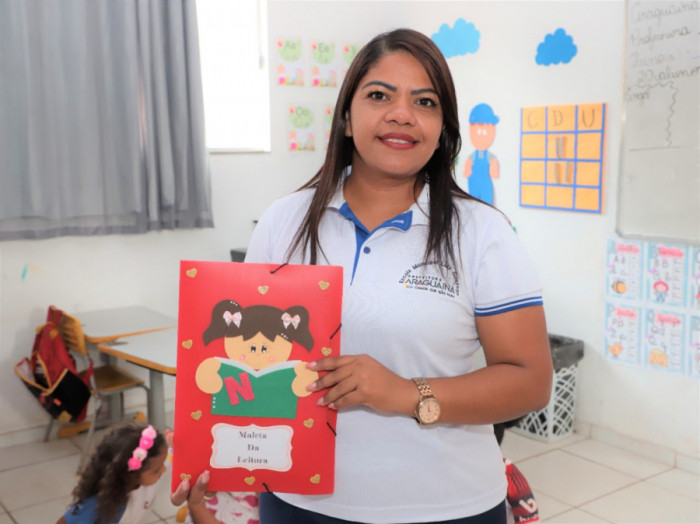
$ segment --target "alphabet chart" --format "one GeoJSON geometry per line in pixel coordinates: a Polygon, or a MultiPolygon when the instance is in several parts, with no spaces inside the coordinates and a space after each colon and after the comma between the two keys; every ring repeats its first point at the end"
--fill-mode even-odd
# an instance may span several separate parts
{"type": "Polygon", "coordinates": [[[520,206],[594,213],[601,213],[603,205],[605,143],[607,103],[530,107],[521,109],[520,206]]]}
{"type": "Polygon", "coordinates": [[[700,312],[700,246],[697,246],[691,249],[692,253],[690,263],[691,271],[690,269],[689,289],[688,291],[690,299],[690,308],[700,312]]]}
{"type": "Polygon", "coordinates": [[[608,303],[606,307],[606,357],[621,363],[636,365],[641,363],[640,347],[641,315],[641,308],[629,307],[608,303]]]}
{"type": "Polygon", "coordinates": [[[686,275],[688,255],[686,247],[659,243],[650,243],[648,247],[645,277],[646,299],[656,304],[669,306],[684,307],[686,302],[686,275]]]}
{"type": "Polygon", "coordinates": [[[689,320],[687,355],[687,368],[690,374],[696,378],[700,378],[700,316],[691,316],[689,320]]]}
{"type": "Polygon", "coordinates": [[[700,246],[689,246],[656,242],[631,241],[618,238],[609,238],[606,245],[605,357],[615,362],[630,365],[638,365],[675,374],[685,374],[700,380],[700,246]]]}
{"type": "Polygon", "coordinates": [[[609,239],[607,251],[607,292],[613,296],[632,300],[636,300],[641,298],[642,281],[643,247],[642,243],[609,239]]]}
{"type": "Polygon", "coordinates": [[[683,373],[683,346],[684,316],[672,312],[647,309],[646,314],[644,332],[645,354],[646,363],[650,366],[676,373],[683,373]]]}

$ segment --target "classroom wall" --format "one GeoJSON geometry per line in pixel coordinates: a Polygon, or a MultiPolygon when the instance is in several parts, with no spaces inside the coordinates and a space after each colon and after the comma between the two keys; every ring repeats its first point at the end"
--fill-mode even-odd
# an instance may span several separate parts
{"type": "MultiPolygon", "coordinates": [[[[614,234],[620,137],[624,27],[624,1],[599,2],[384,2],[376,1],[306,2],[269,0],[269,35],[271,44],[281,37],[364,43],[376,33],[404,25],[430,34],[462,17],[482,31],[479,53],[449,58],[457,86],[465,143],[458,170],[471,149],[466,124],[471,106],[487,101],[501,118],[492,150],[500,161],[501,179],[495,182],[496,204],[508,215],[532,255],[542,280],[549,331],[585,341],[585,356],[578,369],[577,429],[609,442],[632,447],[672,463],[697,470],[700,459],[698,445],[700,384],[690,378],[673,376],[646,369],[617,365],[604,357],[605,241],[614,234]],[[520,108],[528,106],[607,102],[609,111],[604,209],[602,215],[522,208],[518,202],[520,108]],[[533,62],[538,42],[561,26],[573,37],[579,52],[568,65],[540,67],[533,62]]],[[[211,230],[153,233],[139,236],[71,237],[49,240],[0,243],[0,391],[0,446],[42,437],[46,416],[12,373],[12,365],[30,351],[34,327],[42,321],[47,304],[73,310],[143,304],[174,316],[177,311],[177,270],[179,259],[228,260],[229,249],[246,246],[255,220],[274,199],[295,189],[316,171],[322,161],[324,151],[287,152],[285,113],[291,104],[321,105],[335,101],[337,88],[280,87],[272,85],[272,153],[215,155],[211,160],[215,228],[211,230]]],[[[167,380],[169,405],[173,405],[173,380],[167,380]]],[[[136,392],[128,400],[133,406],[142,402],[136,392]]]]}

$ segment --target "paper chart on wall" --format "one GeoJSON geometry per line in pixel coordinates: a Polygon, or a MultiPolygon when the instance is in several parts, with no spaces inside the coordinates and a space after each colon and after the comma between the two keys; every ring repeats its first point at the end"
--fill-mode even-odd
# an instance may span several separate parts
{"type": "Polygon", "coordinates": [[[642,292],[643,244],[636,242],[608,239],[606,274],[607,278],[606,293],[609,296],[631,300],[637,300],[642,298],[642,292]]]}
{"type": "Polygon", "coordinates": [[[690,375],[696,378],[700,378],[700,316],[690,316],[688,324],[687,356],[686,358],[687,368],[690,375]]]}
{"type": "Polygon", "coordinates": [[[288,151],[294,152],[307,151],[314,151],[316,147],[315,142],[315,120],[313,110],[307,106],[301,105],[291,105],[287,111],[287,133],[288,151]]]}
{"type": "Polygon", "coordinates": [[[311,86],[316,87],[338,87],[339,68],[335,43],[330,41],[313,40],[310,45],[310,52],[311,86]]]}
{"type": "Polygon", "coordinates": [[[342,68],[341,73],[342,77],[340,81],[342,82],[353,60],[360,50],[362,46],[357,44],[345,43],[342,48],[342,58],[341,60],[342,64],[342,68]]]}
{"type": "Polygon", "coordinates": [[[605,356],[615,362],[680,374],[700,379],[700,246],[689,246],[648,241],[635,241],[614,237],[608,239],[606,244],[605,323],[605,356]]]}
{"type": "Polygon", "coordinates": [[[646,300],[655,304],[667,306],[685,307],[687,290],[686,281],[686,276],[688,257],[687,247],[678,245],[672,245],[660,243],[648,243],[647,248],[647,255],[645,277],[645,296],[646,300]]]}
{"type": "Polygon", "coordinates": [[[278,38],[273,53],[273,58],[274,70],[276,73],[276,84],[280,86],[304,86],[305,64],[302,42],[301,38],[278,38]]]}
{"type": "Polygon", "coordinates": [[[523,108],[521,114],[520,202],[520,206],[594,213],[602,213],[603,206],[607,103],[589,104],[531,107],[523,108]]]}
{"type": "Polygon", "coordinates": [[[644,335],[645,359],[646,364],[652,367],[674,373],[682,373],[684,369],[684,339],[685,316],[670,311],[647,309],[645,312],[644,335]]]}
{"type": "Polygon", "coordinates": [[[640,338],[641,324],[641,308],[607,302],[606,307],[605,356],[617,362],[632,365],[637,365],[641,363],[641,342],[640,338]]]}
{"type": "Polygon", "coordinates": [[[700,246],[696,246],[691,249],[690,270],[690,276],[688,280],[689,286],[688,294],[689,296],[690,308],[699,312],[700,312],[700,246]]]}
{"type": "Polygon", "coordinates": [[[331,132],[334,109],[333,105],[327,104],[323,111],[323,130],[325,146],[326,150],[328,147],[331,132]]]}

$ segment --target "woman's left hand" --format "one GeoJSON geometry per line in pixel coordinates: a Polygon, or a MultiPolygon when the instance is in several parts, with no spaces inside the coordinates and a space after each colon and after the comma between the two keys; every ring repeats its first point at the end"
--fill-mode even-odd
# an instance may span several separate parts
{"type": "Polygon", "coordinates": [[[333,409],[338,409],[355,405],[363,405],[384,413],[398,413],[411,416],[419,397],[418,391],[412,381],[399,376],[367,354],[324,358],[307,364],[308,368],[316,372],[328,372],[306,388],[312,392],[327,389],[326,393],[319,401],[319,405],[327,406],[333,409]]]}

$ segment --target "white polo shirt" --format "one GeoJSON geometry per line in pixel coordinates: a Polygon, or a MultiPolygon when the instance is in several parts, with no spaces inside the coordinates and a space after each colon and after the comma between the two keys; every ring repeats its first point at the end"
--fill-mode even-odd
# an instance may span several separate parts
{"type": "MultiPolygon", "coordinates": [[[[496,314],[542,302],[539,282],[528,255],[505,217],[492,207],[470,200],[456,200],[462,225],[458,240],[461,267],[446,266],[441,273],[435,262],[423,263],[428,231],[429,190],[426,185],[415,205],[369,234],[358,226],[339,189],[327,208],[319,227],[320,245],[319,262],[344,267],[341,354],[368,354],[402,377],[450,377],[471,372],[473,355],[480,347],[475,325],[475,316],[496,314]]],[[[317,496],[278,494],[280,498],[296,506],[345,520],[380,523],[441,521],[487,512],[505,499],[507,484],[501,452],[490,425],[461,425],[439,424],[423,428],[411,417],[380,414],[362,406],[340,410],[337,423],[335,492],[331,495],[317,496]]],[[[303,190],[278,200],[261,217],[248,247],[246,261],[281,264],[309,206],[314,190],[303,190]]],[[[289,263],[309,263],[296,254],[289,263]]]]}

